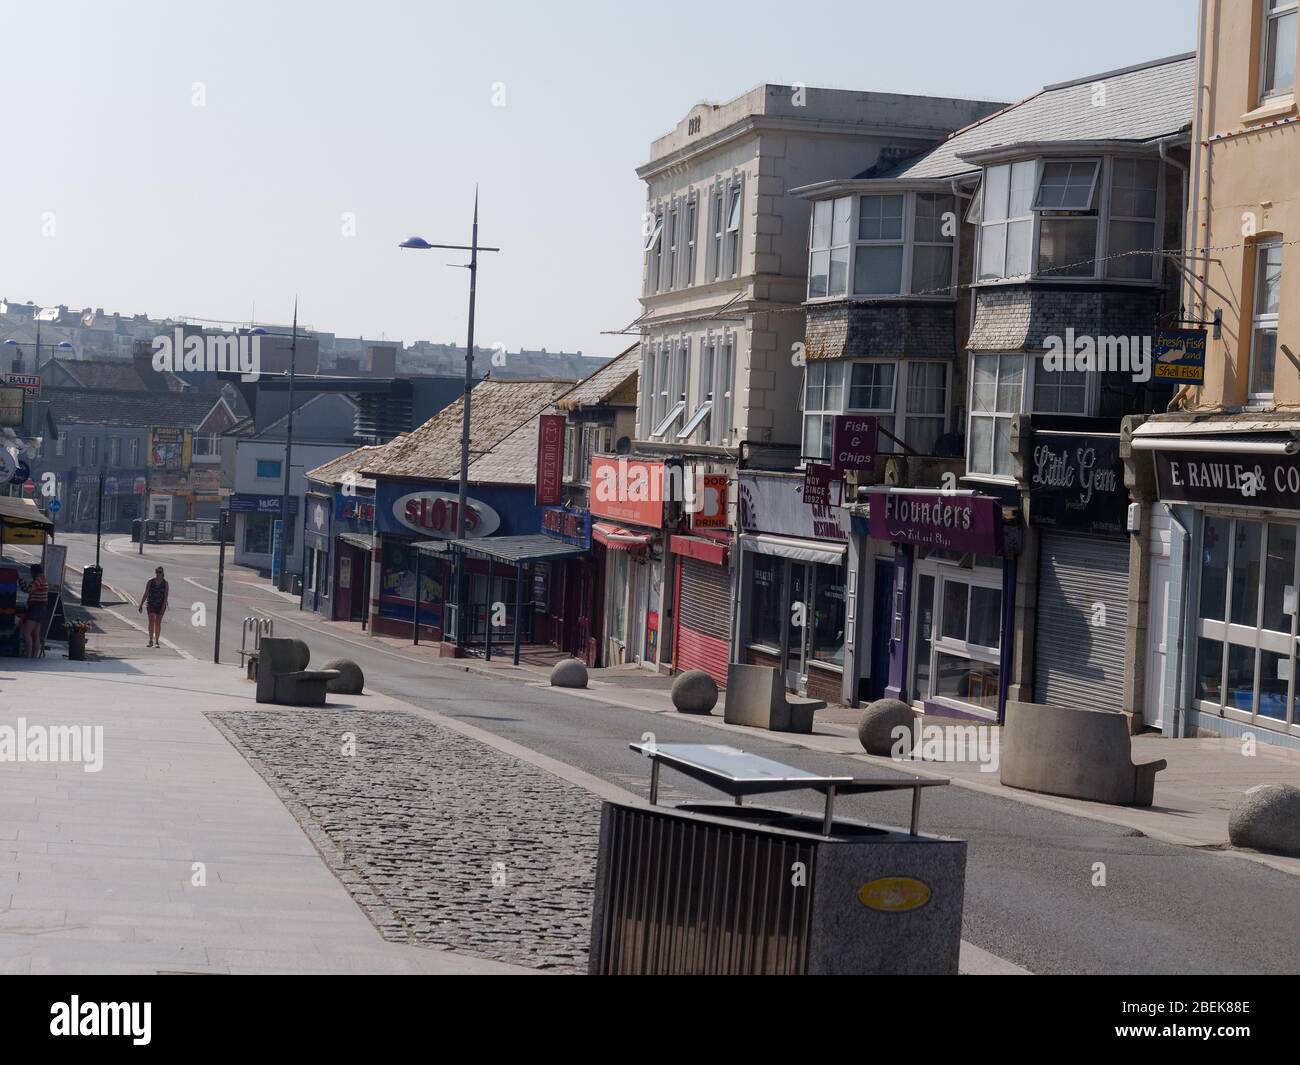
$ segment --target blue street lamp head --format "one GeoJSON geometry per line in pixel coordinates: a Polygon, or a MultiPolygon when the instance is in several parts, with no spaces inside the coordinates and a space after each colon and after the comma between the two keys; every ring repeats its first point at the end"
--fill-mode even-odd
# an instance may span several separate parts
{"type": "Polygon", "coordinates": [[[73,350],[73,345],[69,342],[65,341],[61,341],[56,345],[58,349],[73,350]]]}
{"type": "Polygon", "coordinates": [[[268,335],[268,331],[261,327],[255,327],[249,330],[249,335],[256,336],[264,336],[268,335]]]}
{"type": "Polygon", "coordinates": [[[427,250],[432,248],[433,246],[423,238],[418,236],[411,236],[399,244],[400,248],[420,250],[427,250]]]}
{"type": "Polygon", "coordinates": [[[4,345],[15,346],[19,346],[19,342],[11,338],[9,338],[2,342],[4,345]]]}

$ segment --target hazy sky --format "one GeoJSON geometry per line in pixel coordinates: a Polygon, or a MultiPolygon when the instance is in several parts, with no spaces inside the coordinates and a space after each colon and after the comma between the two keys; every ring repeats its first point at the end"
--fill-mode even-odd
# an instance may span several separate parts
{"type": "Polygon", "coordinates": [[[619,4],[484,0],[474,3],[362,2],[44,0],[3,5],[6,44],[0,78],[7,132],[0,189],[0,295],[15,300],[216,319],[287,321],[297,292],[304,324],[341,335],[464,342],[467,280],[456,253],[399,251],[397,242],[413,232],[439,243],[467,243],[474,184],[481,186],[481,240],[504,251],[483,257],[476,342],[613,354],[627,342],[600,332],[624,327],[638,312],[643,187],[634,174],[651,144],[700,100],[724,101],[763,81],[1014,101],[1042,85],[1194,49],[1195,0],[928,0],[865,0],[821,6],[784,2],[619,4]],[[506,106],[492,105],[499,82],[506,106]]]}

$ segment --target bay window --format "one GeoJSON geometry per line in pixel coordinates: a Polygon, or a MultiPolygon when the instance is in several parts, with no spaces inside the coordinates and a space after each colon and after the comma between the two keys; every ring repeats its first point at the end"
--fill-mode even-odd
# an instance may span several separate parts
{"type": "Polygon", "coordinates": [[[1033,397],[1031,409],[1034,413],[1086,415],[1089,411],[1089,391],[1090,373],[1081,369],[1049,370],[1045,368],[1044,358],[1035,358],[1033,369],[1033,397]]]}
{"type": "Polygon", "coordinates": [[[947,426],[948,394],[948,366],[946,362],[908,360],[900,361],[863,361],[848,363],[836,362],[808,364],[804,397],[803,457],[819,461],[828,458],[833,415],[848,413],[874,415],[883,432],[878,439],[879,452],[901,451],[901,447],[885,432],[902,441],[913,454],[932,455],[947,426]]]}
{"type": "Polygon", "coordinates": [[[980,280],[1024,276],[1030,272],[1030,251],[1034,222],[1031,206],[1037,168],[1036,159],[986,168],[981,190],[982,194],[978,276],[980,280]]]}
{"type": "Polygon", "coordinates": [[[1255,267],[1254,306],[1250,347],[1249,398],[1252,403],[1269,403],[1273,400],[1281,284],[1282,248],[1280,241],[1270,240],[1256,246],[1255,267]]]}
{"type": "Polygon", "coordinates": [[[952,295],[956,220],[953,196],[946,193],[903,191],[823,199],[814,202],[810,230],[808,299],[898,295],[945,296],[952,295]]]}
{"type": "Polygon", "coordinates": [[[843,413],[843,384],[845,363],[841,362],[813,361],[806,364],[804,399],[804,423],[802,453],[803,458],[818,461],[828,458],[830,451],[830,438],[833,416],[843,413]]]}
{"type": "Polygon", "coordinates": [[[1294,91],[1297,50],[1297,0],[1263,0],[1263,22],[1261,38],[1261,98],[1289,94],[1294,91]]]}
{"type": "Polygon", "coordinates": [[[1011,426],[1015,416],[1022,411],[1025,358],[1023,354],[975,355],[971,360],[971,393],[968,456],[968,474],[1008,478],[1014,476],[1011,452],[1011,426]]]}
{"type": "Polygon", "coordinates": [[[1101,279],[1150,281],[1156,278],[1157,250],[1160,245],[1160,164],[1152,158],[1117,156],[1098,159],[1036,159],[986,166],[977,208],[970,213],[979,224],[978,279],[982,281],[1034,278],[1053,279],[1101,279]]]}

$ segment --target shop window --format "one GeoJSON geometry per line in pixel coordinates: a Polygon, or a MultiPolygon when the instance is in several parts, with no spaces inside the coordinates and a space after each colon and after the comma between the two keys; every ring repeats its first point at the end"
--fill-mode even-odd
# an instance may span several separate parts
{"type": "Polygon", "coordinates": [[[934,572],[919,574],[915,623],[917,639],[913,673],[914,689],[917,698],[942,698],[996,713],[1000,683],[1001,589],[991,578],[983,580],[949,572],[941,564],[934,572]]]}
{"type": "Polygon", "coordinates": [[[752,555],[750,629],[750,643],[779,654],[782,643],[782,630],[787,612],[784,595],[784,559],[768,555],[752,555]]]}
{"type": "Polygon", "coordinates": [[[1290,524],[1206,516],[1201,521],[1195,678],[1195,695],[1204,711],[1223,713],[1270,727],[1300,724],[1293,678],[1296,665],[1295,633],[1297,605],[1297,526],[1290,524]]]}
{"type": "Polygon", "coordinates": [[[1282,259],[1282,244],[1274,240],[1259,244],[1256,250],[1254,308],[1250,349],[1249,386],[1249,398],[1252,403],[1270,404],[1273,399],[1280,303],[1282,259]]]}
{"type": "Polygon", "coordinates": [[[814,581],[811,624],[811,650],[813,660],[842,667],[844,658],[845,610],[845,593],[842,567],[818,562],[814,568],[814,581]]]}
{"type": "Polygon", "coordinates": [[[269,554],[271,547],[271,516],[264,514],[247,514],[244,521],[244,531],[243,552],[253,554],[269,554]]]}

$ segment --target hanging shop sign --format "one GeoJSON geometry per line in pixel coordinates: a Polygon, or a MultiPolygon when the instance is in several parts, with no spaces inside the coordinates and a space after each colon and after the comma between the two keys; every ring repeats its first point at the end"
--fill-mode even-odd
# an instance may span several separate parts
{"type": "Polygon", "coordinates": [[[370,532],[375,520],[375,504],[373,498],[367,496],[336,494],[334,498],[333,513],[336,522],[347,527],[347,531],[362,532],[370,532]]]}
{"type": "Polygon", "coordinates": [[[306,499],[305,543],[314,550],[327,550],[331,515],[331,502],[328,497],[309,494],[306,499]]]}
{"type": "Polygon", "coordinates": [[[839,483],[835,471],[830,465],[808,462],[805,466],[805,473],[802,497],[806,506],[828,508],[838,503],[838,492],[833,491],[833,484],[839,483]]]}
{"type": "Polygon", "coordinates": [[[663,527],[665,464],[659,461],[634,459],[623,456],[594,456],[592,462],[590,481],[589,508],[593,515],[657,529],[663,527]]]}
{"type": "Polygon", "coordinates": [[[878,420],[875,416],[837,415],[832,418],[831,451],[830,467],[837,471],[868,471],[874,468],[877,451],[878,435],[878,420]]]}
{"type": "Polygon", "coordinates": [[[1153,452],[1160,500],[1164,501],[1242,506],[1275,510],[1300,511],[1300,456],[1277,455],[1248,455],[1199,452],[1192,450],[1178,452],[1158,450],[1153,452]]]}
{"type": "Polygon", "coordinates": [[[690,514],[690,526],[696,529],[725,528],[727,523],[727,500],[728,478],[726,474],[696,474],[695,479],[695,507],[690,514]]]}
{"type": "Polygon", "coordinates": [[[869,526],[871,538],[939,549],[999,556],[1003,551],[1003,526],[1000,500],[990,496],[878,490],[871,492],[869,526]]]}
{"type": "Polygon", "coordinates": [[[21,387],[0,387],[0,427],[16,428],[23,425],[24,417],[24,404],[26,393],[21,387]]]}
{"type": "Polygon", "coordinates": [[[2,375],[2,379],[5,385],[21,388],[32,400],[39,399],[41,394],[42,380],[41,375],[31,374],[7,373],[2,375]]]}
{"type": "Polygon", "coordinates": [[[1037,432],[1033,435],[1033,457],[1030,472],[1030,523],[1035,526],[1103,533],[1121,533],[1125,530],[1128,495],[1124,484],[1118,434],[1080,434],[1037,432]]]}
{"type": "Polygon", "coordinates": [[[548,507],[542,512],[541,531],[546,535],[577,547],[590,549],[592,537],[590,512],[585,510],[571,510],[561,507],[548,507]]]}
{"type": "Polygon", "coordinates": [[[1203,329],[1169,329],[1157,331],[1154,335],[1152,349],[1153,376],[1158,379],[1172,380],[1182,384],[1204,384],[1207,332],[1203,329]]]}
{"type": "Polygon", "coordinates": [[[842,508],[804,503],[804,480],[796,475],[769,474],[741,471],[738,475],[739,522],[742,532],[758,533],[763,532],[784,536],[847,542],[850,522],[846,511],[842,508]]]}
{"type": "Polygon", "coordinates": [[[563,472],[566,417],[562,415],[541,415],[539,419],[535,495],[535,503],[540,506],[559,505],[563,500],[563,472]]]}

